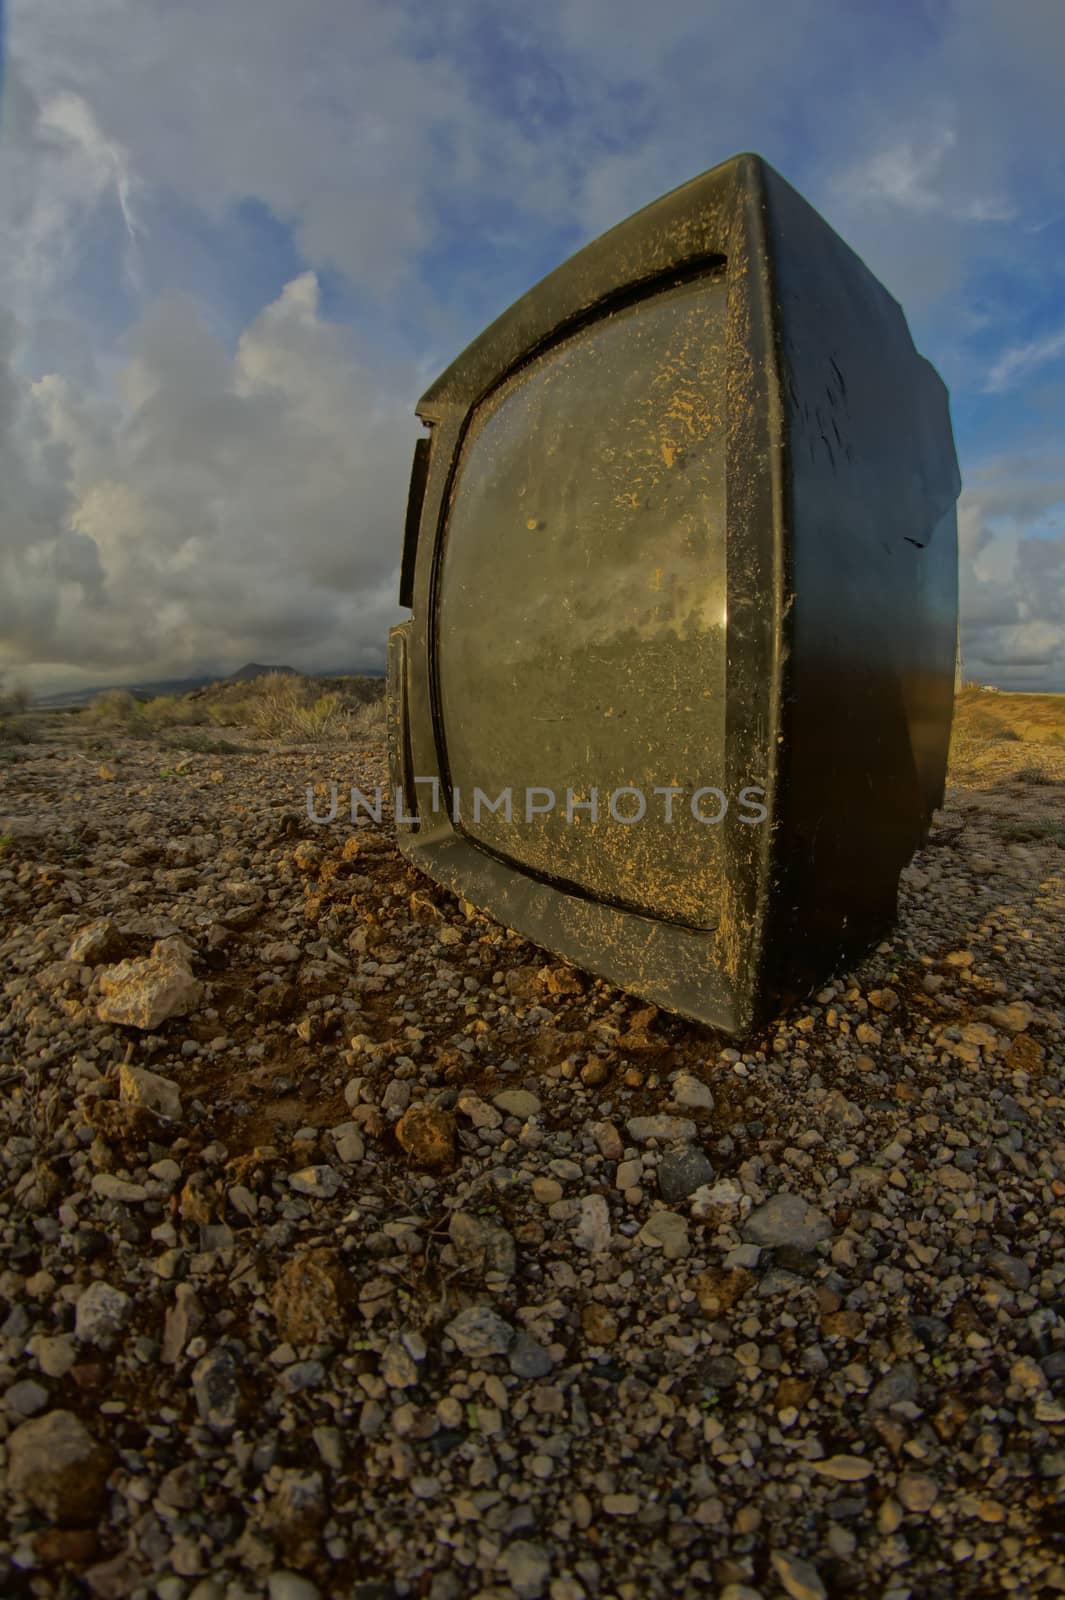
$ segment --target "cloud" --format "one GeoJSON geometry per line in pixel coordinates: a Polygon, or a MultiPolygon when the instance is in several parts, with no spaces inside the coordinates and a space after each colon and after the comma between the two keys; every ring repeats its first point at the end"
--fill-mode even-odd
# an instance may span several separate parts
{"type": "Polygon", "coordinates": [[[1039,368],[1065,355],[1065,328],[1058,332],[1037,340],[1009,348],[1002,354],[990,369],[984,387],[986,393],[1002,392],[1012,388],[1039,368]]]}
{"type": "Polygon", "coordinates": [[[1065,471],[1054,443],[1042,451],[1014,452],[992,459],[972,475],[959,504],[960,594],[963,669],[967,677],[1009,688],[1065,689],[1065,471]]]}
{"type": "Polygon", "coordinates": [[[0,565],[0,633],[8,666],[34,663],[52,677],[57,666],[123,669],[131,676],[170,676],[265,655],[319,668],[381,663],[387,624],[396,618],[396,576],[406,480],[415,428],[409,416],[410,374],[368,368],[355,334],[322,319],[314,274],[300,276],[244,331],[233,354],[212,334],[195,306],[173,295],[150,307],[130,338],[131,355],[113,402],[59,377],[20,383],[12,371],[10,322],[2,403],[6,425],[0,443],[7,509],[0,565]]]}

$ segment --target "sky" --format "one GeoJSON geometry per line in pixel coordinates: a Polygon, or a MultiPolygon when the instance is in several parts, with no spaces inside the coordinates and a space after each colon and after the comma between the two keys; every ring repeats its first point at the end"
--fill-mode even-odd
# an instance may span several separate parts
{"type": "Polygon", "coordinates": [[[480,329],[575,249],[670,189],[743,149],[761,153],[829,220],[904,306],[916,344],[948,382],[964,487],[959,514],[964,675],[1003,688],[1065,689],[1065,7],[1060,0],[546,0],[532,7],[464,0],[440,6],[377,0],[14,0],[6,6],[0,117],[0,674],[42,692],[232,670],[251,658],[309,670],[380,669],[388,626],[398,619],[397,571],[418,396],[480,329]]]}

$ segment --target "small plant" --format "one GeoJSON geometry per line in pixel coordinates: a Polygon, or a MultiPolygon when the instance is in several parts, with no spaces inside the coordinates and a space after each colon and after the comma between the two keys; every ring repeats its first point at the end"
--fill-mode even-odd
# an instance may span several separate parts
{"type": "Polygon", "coordinates": [[[0,860],[13,850],[15,842],[14,836],[9,833],[0,834],[0,860]]]}
{"type": "Polygon", "coordinates": [[[12,684],[6,687],[0,681],[0,744],[6,745],[31,743],[36,735],[36,726],[27,715],[29,700],[28,692],[22,685],[12,684]]]}

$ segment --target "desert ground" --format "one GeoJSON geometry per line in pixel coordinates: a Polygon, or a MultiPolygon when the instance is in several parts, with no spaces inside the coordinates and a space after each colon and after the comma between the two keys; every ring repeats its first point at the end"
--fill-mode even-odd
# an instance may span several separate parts
{"type": "Polygon", "coordinates": [[[166,713],[52,714],[0,743],[0,1507],[0,1593],[170,1600],[431,1600],[866,1597],[888,1600],[1065,1595],[1065,698],[962,693],[945,807],[903,880],[892,938],[742,1049],[561,964],[412,872],[387,827],[309,821],[305,793],[386,781],[382,720],[324,691],[287,735],[234,700],[191,729],[166,713]]]}

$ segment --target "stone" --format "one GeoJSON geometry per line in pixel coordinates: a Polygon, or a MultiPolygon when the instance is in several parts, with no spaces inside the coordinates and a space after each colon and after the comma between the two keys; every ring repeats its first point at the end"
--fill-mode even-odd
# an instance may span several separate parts
{"type": "Polygon", "coordinates": [[[493,1097],[492,1105],[506,1116],[514,1116],[524,1121],[540,1112],[542,1103],[534,1093],[520,1089],[503,1090],[493,1097]]]}
{"type": "Polygon", "coordinates": [[[665,1210],[652,1213],[637,1237],[641,1244],[662,1250],[667,1260],[677,1260],[685,1258],[689,1253],[688,1223],[686,1218],[674,1212],[665,1210]]]}
{"type": "Polygon", "coordinates": [[[606,1200],[601,1194],[583,1196],[580,1202],[580,1213],[573,1237],[577,1247],[591,1254],[601,1253],[609,1248],[611,1236],[609,1212],[606,1200]]]}
{"type": "Polygon", "coordinates": [[[862,1481],[871,1475],[875,1469],[873,1463],[864,1457],[843,1454],[810,1462],[812,1469],[820,1475],[836,1481],[849,1483],[862,1481]]]}
{"type": "Polygon", "coordinates": [[[50,1397],[47,1389],[33,1379],[24,1379],[13,1383],[3,1394],[3,1406],[6,1412],[13,1417],[31,1417],[43,1410],[48,1403],[50,1397]]]}
{"type": "Polygon", "coordinates": [[[875,1384],[869,1394],[867,1401],[868,1409],[874,1412],[884,1410],[903,1402],[915,1402],[918,1394],[918,1376],[915,1366],[907,1362],[896,1365],[875,1384]]]}
{"type": "Polygon", "coordinates": [[[498,1558],[511,1587],[520,1600],[536,1600],[544,1594],[550,1577],[551,1565],[550,1555],[543,1546],[526,1540],[515,1540],[506,1546],[498,1558]]]}
{"type": "Polygon", "coordinates": [[[75,1315],[75,1338],[81,1342],[94,1344],[105,1349],[114,1343],[126,1322],[130,1308],[130,1299],[125,1293],[101,1280],[96,1280],[85,1289],[77,1301],[75,1315]]]}
{"type": "Polygon", "coordinates": [[[731,1310],[755,1282],[754,1274],[740,1267],[730,1269],[709,1268],[696,1275],[689,1285],[695,1293],[701,1309],[709,1316],[713,1318],[731,1310]]]}
{"type": "Polygon", "coordinates": [[[140,1203],[148,1198],[148,1191],[145,1186],[111,1173],[101,1172],[93,1175],[91,1186],[94,1194],[100,1198],[125,1203],[140,1203]]]}
{"type": "Polygon", "coordinates": [[[463,1355],[477,1360],[507,1353],[515,1337],[515,1330],[488,1305],[478,1305],[463,1310],[446,1325],[445,1331],[453,1340],[463,1355]]]}
{"type": "Polygon", "coordinates": [[[672,1203],[688,1198],[699,1188],[710,1183],[714,1175],[712,1164],[702,1150],[691,1147],[686,1149],[668,1152],[659,1161],[657,1172],[659,1191],[665,1201],[672,1203]]]}
{"type": "Polygon", "coordinates": [[[170,1120],[180,1120],[182,1113],[180,1090],[178,1084],[172,1080],[148,1070],[123,1063],[120,1067],[119,1078],[120,1099],[126,1103],[139,1106],[170,1120]]]}
{"type": "Polygon", "coordinates": [[[122,955],[125,948],[125,940],[115,924],[109,917],[100,917],[81,928],[75,935],[70,944],[67,959],[80,965],[92,966],[114,961],[122,955]]]}
{"type": "Polygon", "coordinates": [[[1019,1292],[1026,1292],[1031,1284],[1032,1272],[1025,1262],[1002,1251],[993,1251],[986,1257],[987,1270],[1008,1286],[1019,1292]]]}
{"type": "Polygon", "coordinates": [[[415,1167],[431,1171],[448,1169],[454,1164],[456,1131],[454,1117],[440,1107],[419,1102],[409,1108],[395,1126],[397,1140],[415,1167]]]}
{"type": "Polygon", "coordinates": [[[652,1139],[669,1144],[689,1142],[695,1138],[698,1130],[695,1122],[690,1119],[662,1114],[630,1118],[626,1123],[626,1129],[633,1142],[642,1144],[652,1139]]]}
{"type": "Polygon", "coordinates": [[[334,1197],[343,1185],[343,1178],[328,1164],[318,1164],[300,1170],[289,1175],[288,1179],[289,1187],[296,1193],[319,1199],[329,1199],[334,1197]]]}
{"type": "Polygon", "coordinates": [[[347,1325],[346,1307],[351,1297],[351,1283],[338,1252],[326,1246],[318,1246],[301,1251],[286,1262],[280,1273],[271,1297],[271,1306],[281,1338],[295,1346],[325,1343],[342,1335],[347,1325]]]}
{"type": "Polygon", "coordinates": [[[42,1373],[51,1378],[62,1378],[78,1360],[76,1348],[73,1338],[65,1333],[60,1335],[36,1335],[28,1341],[27,1350],[36,1360],[42,1373]]]}
{"type": "Polygon", "coordinates": [[[712,1110],[714,1105],[712,1092],[707,1085],[690,1073],[683,1071],[677,1073],[673,1081],[672,1098],[679,1105],[694,1109],[712,1110]]]}
{"type": "Polygon", "coordinates": [[[896,1488],[896,1494],[903,1507],[911,1513],[924,1513],[930,1510],[938,1498],[939,1490],[934,1480],[924,1474],[905,1473],[900,1476],[896,1488]]]}
{"type": "Polygon", "coordinates": [[[267,1582],[267,1592],[270,1600],[320,1600],[320,1590],[309,1578],[285,1568],[270,1573],[267,1582]]]}
{"type": "Polygon", "coordinates": [[[202,985],[192,974],[187,959],[182,959],[173,948],[163,949],[162,945],[173,946],[181,941],[167,940],[159,943],[150,957],[122,961],[116,965],[104,968],[99,977],[99,987],[103,997],[97,1005],[97,1019],[104,1023],[134,1027],[142,1031],[154,1031],[170,1018],[186,1015],[198,1005],[202,996],[202,985]]]}
{"type": "Polygon", "coordinates": [[[764,1247],[790,1246],[802,1250],[812,1250],[817,1244],[832,1234],[832,1223],[826,1215],[799,1195],[789,1192],[782,1192],[755,1209],[740,1226],[745,1239],[764,1247]]]}
{"type": "Polygon", "coordinates": [[[770,1555],[771,1564],[784,1589],[793,1600],[827,1600],[827,1591],[816,1569],[808,1562],[788,1552],[772,1551],[770,1555]]]}
{"type": "Polygon", "coordinates": [[[240,1394],[236,1359],[228,1346],[220,1345],[209,1351],[198,1361],[192,1371],[192,1387],[201,1421],[219,1435],[226,1435],[232,1432],[236,1425],[240,1408],[240,1394]]]}
{"type": "Polygon", "coordinates": [[[66,1410],[56,1410],[21,1424],[7,1440],[8,1465],[7,1474],[10,1489],[26,1498],[55,1525],[91,1523],[101,1515],[106,1501],[106,1481],[110,1468],[110,1458],[75,1415],[66,1410]]]}
{"type": "Polygon", "coordinates": [[[554,1363],[550,1353],[530,1335],[526,1331],[519,1329],[508,1351],[508,1363],[512,1374],[524,1379],[537,1379],[545,1376],[552,1371],[554,1363]]]}
{"type": "Polygon", "coordinates": [[[583,1307],[581,1314],[582,1331],[589,1344],[604,1347],[611,1345],[617,1340],[619,1329],[617,1318],[607,1307],[595,1302],[590,1302],[583,1307]]]}
{"type": "Polygon", "coordinates": [[[401,1345],[390,1343],[382,1353],[379,1371],[380,1377],[390,1389],[402,1389],[416,1385],[419,1381],[416,1363],[401,1345]]]}
{"type": "Polygon", "coordinates": [[[186,1282],[176,1285],[174,1302],[168,1309],[165,1317],[160,1359],[164,1365],[176,1365],[184,1352],[186,1345],[203,1321],[203,1311],[194,1287],[186,1282]]]}

